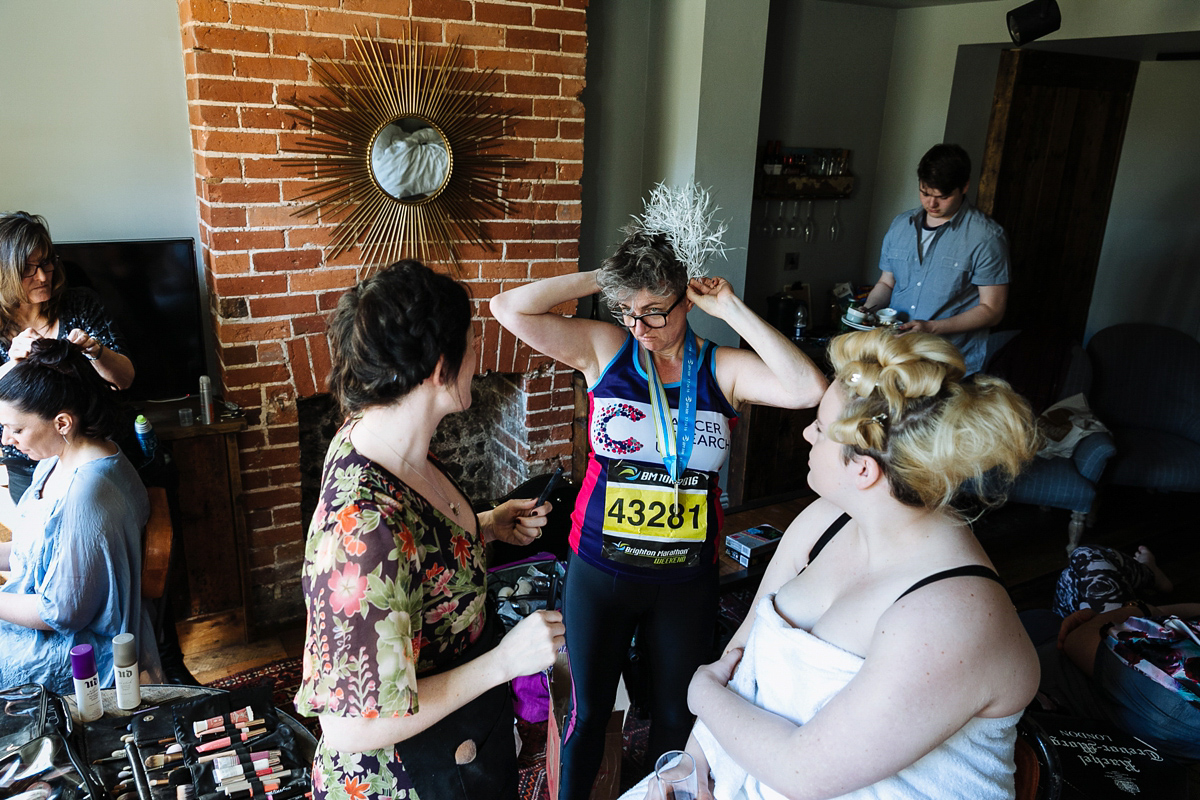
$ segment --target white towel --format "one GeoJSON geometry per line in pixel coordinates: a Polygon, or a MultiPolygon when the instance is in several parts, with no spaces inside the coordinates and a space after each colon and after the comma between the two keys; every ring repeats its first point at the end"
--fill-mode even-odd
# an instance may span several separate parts
{"type": "MultiPolygon", "coordinates": [[[[864,659],[789,624],[777,614],[773,595],[762,599],[740,663],[729,688],[755,704],[801,725],[810,719],[857,674],[864,659]]],[[[1011,800],[1015,795],[1013,754],[1019,713],[1003,718],[973,718],[940,746],[894,776],[842,796],[838,800],[918,800],[922,798],[971,798],[975,800],[1011,800]]],[[[707,758],[715,784],[715,800],[778,800],[783,796],[750,775],[727,754],[703,723],[697,722],[694,733],[707,758]]],[[[625,795],[623,800],[639,800],[646,795],[645,780],[625,795]]]]}

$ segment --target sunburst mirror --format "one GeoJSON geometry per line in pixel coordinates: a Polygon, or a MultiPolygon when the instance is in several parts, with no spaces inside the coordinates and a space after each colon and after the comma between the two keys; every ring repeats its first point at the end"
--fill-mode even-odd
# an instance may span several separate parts
{"type": "Polygon", "coordinates": [[[483,222],[504,216],[509,206],[500,189],[506,168],[520,161],[496,150],[512,111],[485,107],[496,78],[494,70],[480,71],[458,66],[462,48],[457,41],[435,49],[418,41],[414,30],[406,39],[392,43],[357,35],[353,40],[358,59],[347,62],[313,60],[314,69],[326,93],[311,102],[292,99],[293,113],[312,133],[283,151],[304,156],[280,159],[314,182],[296,198],[310,201],[295,213],[301,217],[320,212],[336,223],[330,249],[333,259],[357,245],[365,265],[387,264],[404,257],[460,264],[456,243],[467,242],[492,248],[483,222]]]}

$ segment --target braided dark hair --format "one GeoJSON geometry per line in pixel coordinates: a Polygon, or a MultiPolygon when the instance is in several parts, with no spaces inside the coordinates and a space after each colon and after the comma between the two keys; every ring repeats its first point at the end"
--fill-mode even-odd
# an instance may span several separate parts
{"type": "Polygon", "coordinates": [[[328,388],[340,404],[343,414],[349,415],[370,406],[385,405],[407,394],[432,374],[440,358],[444,359],[440,379],[450,382],[457,377],[465,354],[472,313],[470,299],[464,285],[413,260],[403,260],[392,264],[344,293],[329,322],[332,369],[328,388]]]}
{"type": "Polygon", "coordinates": [[[48,421],[64,410],[76,418],[79,432],[90,438],[109,439],[120,429],[121,418],[113,385],[100,376],[85,357],[80,346],[66,340],[42,337],[32,342],[27,356],[19,361],[0,380],[0,401],[10,403],[23,413],[34,414],[48,421]]]}

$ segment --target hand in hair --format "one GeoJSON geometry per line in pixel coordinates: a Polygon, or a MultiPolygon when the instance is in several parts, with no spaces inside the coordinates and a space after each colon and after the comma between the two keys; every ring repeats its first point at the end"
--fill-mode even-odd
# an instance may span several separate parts
{"type": "Polygon", "coordinates": [[[67,339],[74,344],[78,345],[86,356],[90,359],[95,360],[100,356],[104,346],[99,340],[94,338],[80,328],[74,328],[68,335],[67,339]]]}
{"type": "Polygon", "coordinates": [[[695,306],[710,316],[721,319],[723,305],[731,299],[737,297],[729,281],[720,277],[693,278],[689,283],[687,289],[687,297],[695,306]]]}
{"type": "Polygon", "coordinates": [[[27,328],[13,338],[9,348],[9,361],[18,361],[27,358],[34,342],[44,337],[32,328],[27,328]]]}

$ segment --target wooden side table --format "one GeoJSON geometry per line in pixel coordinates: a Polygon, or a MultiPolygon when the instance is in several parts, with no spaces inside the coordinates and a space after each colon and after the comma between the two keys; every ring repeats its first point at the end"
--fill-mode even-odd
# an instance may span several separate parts
{"type": "Polygon", "coordinates": [[[161,446],[168,450],[178,473],[178,485],[173,493],[178,516],[175,533],[176,558],[170,584],[172,604],[176,614],[180,638],[186,651],[189,638],[217,636],[233,631],[239,634],[237,641],[249,641],[253,629],[248,614],[250,599],[248,550],[239,461],[237,434],[247,426],[242,417],[223,417],[208,425],[199,424],[198,398],[147,405],[142,411],[152,425],[161,446]],[[192,408],[196,421],[192,426],[179,426],[179,409],[192,408]]]}

